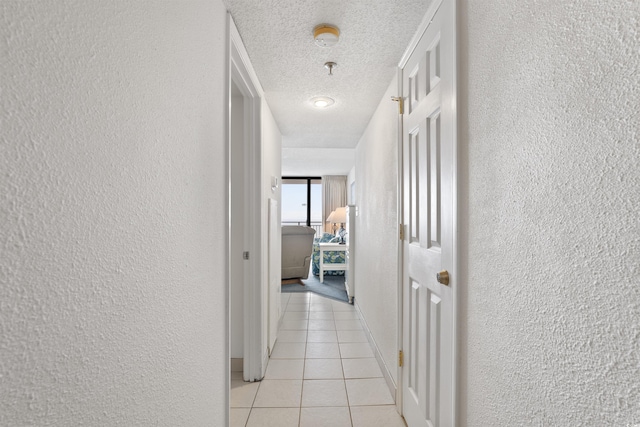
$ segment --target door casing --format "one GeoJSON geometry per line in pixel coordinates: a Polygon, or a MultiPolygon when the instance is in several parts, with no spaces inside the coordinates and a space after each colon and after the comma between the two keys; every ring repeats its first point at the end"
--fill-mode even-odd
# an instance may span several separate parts
{"type": "MultiPolygon", "coordinates": [[[[453,376],[451,385],[453,404],[452,425],[456,426],[457,402],[458,363],[457,350],[457,316],[458,294],[457,289],[461,284],[457,279],[459,275],[459,239],[457,234],[459,225],[458,210],[458,166],[459,160],[458,149],[457,86],[458,82],[457,67],[457,9],[455,0],[436,0],[430,7],[404,53],[398,65],[398,93],[401,97],[403,93],[403,70],[428,28],[435,14],[444,2],[450,2],[450,9],[448,19],[454,48],[453,59],[453,74],[451,78],[450,95],[446,106],[453,115],[453,125],[451,130],[453,139],[453,159],[451,179],[452,192],[451,221],[453,225],[452,255],[452,263],[448,270],[452,278],[453,294],[453,329],[454,333],[452,354],[453,358],[453,376]]],[[[404,309],[403,300],[404,256],[404,244],[399,244],[398,249],[398,279],[397,283],[398,299],[398,332],[397,337],[398,353],[403,349],[403,333],[404,309]]],[[[399,218],[404,222],[404,199],[410,195],[404,194],[403,153],[403,117],[399,114],[398,139],[398,180],[397,184],[398,192],[398,208],[399,218]]],[[[402,415],[403,401],[403,367],[398,366],[398,385],[396,391],[396,408],[402,415]]],[[[407,237],[407,231],[404,224],[400,224],[405,240],[407,237]]]]}
{"type": "MultiPolygon", "coordinates": [[[[261,100],[264,94],[250,61],[232,17],[228,13],[229,49],[228,91],[227,96],[231,100],[231,87],[233,82],[243,94],[244,102],[244,157],[243,161],[244,175],[244,212],[229,212],[229,221],[240,218],[244,226],[244,252],[248,253],[248,258],[244,262],[244,343],[243,376],[245,381],[254,381],[262,379],[265,373],[268,355],[266,339],[263,333],[263,321],[267,301],[262,285],[262,268],[263,256],[261,248],[261,178],[262,167],[261,160],[261,100]]],[[[228,179],[231,180],[230,135],[228,135],[228,179]]],[[[226,124],[230,128],[231,116],[226,124]]],[[[227,225],[230,234],[230,221],[227,225]]],[[[229,235],[229,241],[234,237],[229,235]]],[[[233,197],[229,193],[229,200],[233,197]]]]}

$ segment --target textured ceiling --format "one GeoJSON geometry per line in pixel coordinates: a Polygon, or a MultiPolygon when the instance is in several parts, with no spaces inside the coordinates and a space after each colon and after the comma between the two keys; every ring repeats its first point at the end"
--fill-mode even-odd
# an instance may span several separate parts
{"type": "Polygon", "coordinates": [[[225,0],[242,38],[256,73],[265,91],[265,96],[283,136],[283,148],[354,148],[391,80],[401,57],[432,1],[425,0],[225,0]],[[339,43],[329,49],[315,46],[312,29],[321,22],[338,26],[341,32],[339,43]],[[313,108],[308,100],[315,96],[329,96],[337,101],[334,105],[325,109],[313,108]],[[339,64],[332,77],[323,66],[328,60],[339,64]]]}

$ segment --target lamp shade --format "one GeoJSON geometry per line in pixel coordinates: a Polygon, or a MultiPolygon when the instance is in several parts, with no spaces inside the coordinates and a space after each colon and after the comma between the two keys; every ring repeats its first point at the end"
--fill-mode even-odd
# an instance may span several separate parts
{"type": "Polygon", "coordinates": [[[334,221],[335,211],[336,210],[332,211],[326,220],[328,222],[333,223],[337,221],[334,221]]]}
{"type": "Polygon", "coordinates": [[[332,222],[339,223],[346,223],[346,207],[338,207],[335,211],[334,210],[335,214],[332,219],[332,222]]]}

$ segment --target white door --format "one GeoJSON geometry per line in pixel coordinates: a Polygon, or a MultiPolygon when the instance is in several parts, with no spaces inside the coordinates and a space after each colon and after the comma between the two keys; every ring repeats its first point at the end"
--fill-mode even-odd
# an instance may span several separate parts
{"type": "Polygon", "coordinates": [[[402,410],[409,427],[426,426],[453,426],[455,422],[455,351],[455,302],[456,280],[454,268],[456,123],[455,110],[455,20],[453,0],[443,0],[433,16],[422,37],[402,68],[402,97],[404,102],[403,129],[403,221],[405,225],[405,235],[403,243],[403,345],[404,365],[402,369],[402,410]],[[437,274],[446,269],[451,275],[449,284],[438,283],[437,274]]]}

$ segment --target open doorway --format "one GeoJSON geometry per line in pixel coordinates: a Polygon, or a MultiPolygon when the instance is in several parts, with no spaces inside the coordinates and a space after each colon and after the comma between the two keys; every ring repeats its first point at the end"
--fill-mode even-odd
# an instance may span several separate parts
{"type": "MultiPolygon", "coordinates": [[[[231,215],[230,220],[230,233],[232,237],[229,242],[230,260],[230,346],[231,368],[232,372],[242,372],[244,357],[244,309],[245,273],[243,266],[243,255],[245,244],[244,220],[241,216],[231,215]]],[[[244,157],[244,125],[245,121],[244,106],[244,97],[236,83],[231,81],[230,124],[229,132],[230,136],[230,212],[244,212],[245,208],[244,191],[245,186],[243,161],[244,157]]]]}
{"type": "Polygon", "coordinates": [[[247,65],[247,56],[233,21],[229,15],[229,123],[228,151],[229,155],[229,201],[230,211],[228,228],[230,233],[229,244],[229,307],[230,335],[229,345],[232,371],[241,372],[244,381],[257,381],[263,378],[266,367],[267,348],[265,334],[263,330],[264,316],[268,309],[265,305],[266,298],[261,283],[263,263],[261,200],[261,137],[260,118],[262,93],[247,65]]]}

